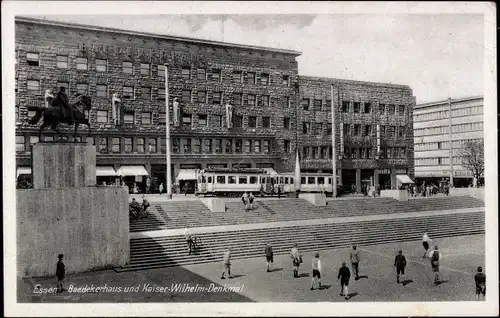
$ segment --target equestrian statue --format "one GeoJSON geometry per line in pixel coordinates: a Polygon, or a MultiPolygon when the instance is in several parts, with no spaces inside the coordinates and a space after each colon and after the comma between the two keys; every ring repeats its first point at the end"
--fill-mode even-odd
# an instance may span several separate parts
{"type": "Polygon", "coordinates": [[[90,136],[91,130],[89,119],[86,118],[84,112],[91,110],[91,99],[89,96],[78,94],[75,95],[76,99],[71,105],[65,91],[65,87],[61,87],[55,98],[50,92],[50,90],[46,92],[45,98],[50,106],[42,108],[38,108],[34,117],[29,122],[29,124],[34,125],[38,123],[43,116],[43,122],[40,128],[39,135],[40,139],[44,129],[48,126],[61,137],[61,133],[56,127],[61,123],[75,126],[73,137],[74,137],[74,141],[77,141],[76,136],[78,127],[81,123],[87,125],[89,130],[88,133],[90,136]]]}

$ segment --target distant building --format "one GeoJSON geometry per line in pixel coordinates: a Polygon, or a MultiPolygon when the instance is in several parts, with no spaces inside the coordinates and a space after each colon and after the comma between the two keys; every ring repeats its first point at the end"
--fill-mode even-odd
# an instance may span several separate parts
{"type": "MultiPolygon", "coordinates": [[[[450,144],[449,125],[449,105],[448,100],[439,101],[416,105],[413,113],[415,157],[415,177],[418,182],[439,182],[444,178],[449,181],[450,172],[449,151],[450,144]]],[[[462,167],[458,152],[463,142],[469,140],[484,140],[483,123],[483,96],[451,100],[451,105],[453,152],[453,167],[454,185],[457,187],[470,185],[474,176],[462,167]]]]}

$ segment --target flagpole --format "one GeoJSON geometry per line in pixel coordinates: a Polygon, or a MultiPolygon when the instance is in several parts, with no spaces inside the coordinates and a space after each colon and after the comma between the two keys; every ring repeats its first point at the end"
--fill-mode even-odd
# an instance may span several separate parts
{"type": "Polygon", "coordinates": [[[336,153],[336,149],[335,145],[336,141],[335,126],[335,109],[333,99],[334,101],[334,91],[333,84],[331,84],[331,110],[332,132],[332,165],[333,170],[332,191],[332,196],[334,199],[337,195],[337,184],[336,153]]]}
{"type": "Polygon", "coordinates": [[[166,178],[166,190],[167,198],[170,199],[172,198],[172,181],[171,160],[171,151],[170,128],[170,124],[169,101],[169,96],[168,73],[168,68],[165,63],[165,96],[166,104],[165,102],[166,120],[166,178]]]}

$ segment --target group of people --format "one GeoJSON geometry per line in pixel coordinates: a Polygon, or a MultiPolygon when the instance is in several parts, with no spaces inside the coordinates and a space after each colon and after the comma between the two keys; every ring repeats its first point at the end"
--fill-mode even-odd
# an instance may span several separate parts
{"type": "Polygon", "coordinates": [[[144,195],[142,197],[142,204],[141,204],[134,198],[132,198],[132,202],[129,205],[129,216],[131,220],[133,220],[143,218],[148,218],[149,214],[148,209],[150,205],[150,204],[144,195]]]}
{"type": "Polygon", "coordinates": [[[253,203],[255,199],[255,198],[252,193],[253,192],[244,192],[244,194],[242,196],[242,203],[243,201],[245,211],[252,210],[253,210],[253,203]]]}

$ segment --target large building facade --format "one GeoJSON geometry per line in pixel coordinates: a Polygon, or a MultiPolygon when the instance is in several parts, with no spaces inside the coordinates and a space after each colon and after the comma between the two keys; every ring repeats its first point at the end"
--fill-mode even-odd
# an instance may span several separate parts
{"type": "MultiPolygon", "coordinates": [[[[129,185],[137,184],[143,188],[156,186],[165,180],[166,117],[165,68],[167,64],[172,158],[172,178],[179,183],[192,183],[193,170],[213,167],[270,168],[280,172],[293,170],[297,147],[302,155],[302,168],[306,171],[332,171],[330,84],[334,85],[333,105],[337,110],[337,141],[338,166],[342,183],[352,184],[359,193],[363,182],[371,178],[373,184],[394,184],[395,174],[413,174],[413,141],[411,126],[411,114],[415,99],[410,88],[406,86],[304,77],[298,77],[297,51],[250,46],[187,38],[175,37],[25,18],[16,18],[16,156],[19,175],[29,174],[31,145],[38,141],[39,124],[31,126],[27,121],[34,116],[34,109],[44,106],[44,92],[63,86],[67,88],[70,97],[76,93],[92,96],[92,108],[88,114],[92,129],[90,136],[82,125],[77,138],[96,145],[98,182],[114,182],[119,175],[129,185]],[[112,103],[113,95],[121,100],[116,104],[112,103]]],[[[56,134],[46,129],[42,141],[54,140],[56,134]]],[[[72,132],[62,124],[60,128],[69,139],[72,132]]]]}
{"type": "Polygon", "coordinates": [[[452,167],[455,187],[471,185],[473,177],[470,171],[462,167],[459,151],[462,147],[463,142],[471,140],[483,141],[484,137],[483,116],[483,97],[474,97],[439,101],[416,105],[414,112],[415,174],[417,181],[421,182],[425,181],[437,183],[443,179],[449,180],[450,174],[450,105],[451,107],[452,167]]]}

